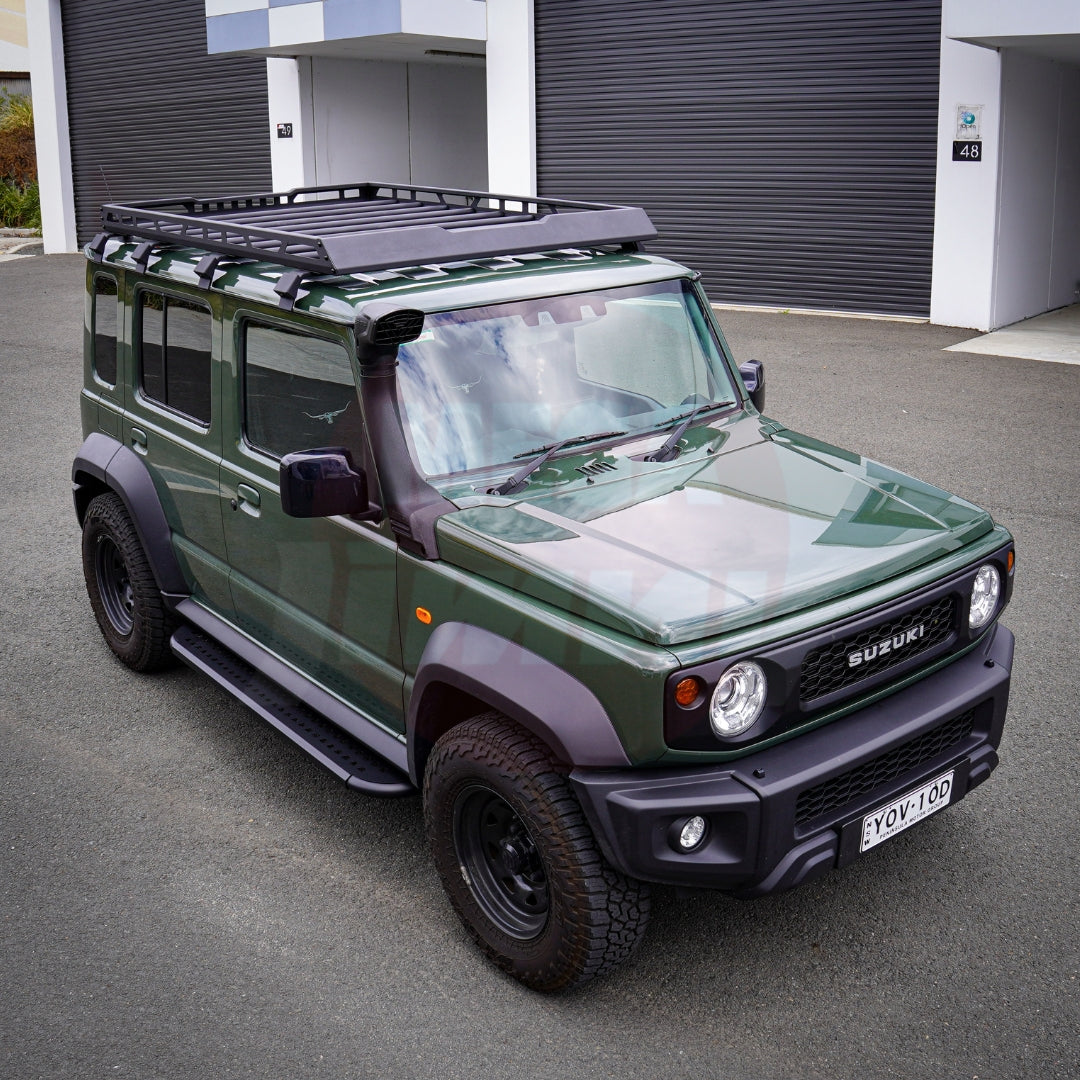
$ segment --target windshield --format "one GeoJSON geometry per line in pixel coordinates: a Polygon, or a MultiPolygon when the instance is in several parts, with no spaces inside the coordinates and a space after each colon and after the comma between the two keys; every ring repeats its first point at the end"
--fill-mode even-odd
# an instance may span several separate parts
{"type": "Polygon", "coordinates": [[[738,400],[702,307],[688,282],[675,280],[628,287],[429,314],[421,337],[399,349],[398,386],[408,435],[421,471],[433,477],[508,463],[533,450],[590,433],[633,435],[665,428],[698,405],[738,400]]]}

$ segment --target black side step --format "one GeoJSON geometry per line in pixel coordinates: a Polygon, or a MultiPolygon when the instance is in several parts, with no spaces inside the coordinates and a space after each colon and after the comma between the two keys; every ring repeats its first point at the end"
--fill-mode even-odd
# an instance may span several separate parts
{"type": "Polygon", "coordinates": [[[170,642],[173,652],[186,663],[208,675],[350,786],[370,795],[388,797],[412,794],[417,790],[402,773],[373,753],[358,740],[331,722],[213,639],[192,626],[183,625],[174,632],[170,642]]]}

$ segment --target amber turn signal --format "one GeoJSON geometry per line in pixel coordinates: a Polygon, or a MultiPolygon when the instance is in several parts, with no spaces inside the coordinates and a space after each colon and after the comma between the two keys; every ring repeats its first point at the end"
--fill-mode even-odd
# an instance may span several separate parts
{"type": "Polygon", "coordinates": [[[1007,554],[1006,558],[1007,562],[1007,573],[1010,574],[1013,572],[1015,557],[1014,550],[1010,549],[1007,554]]]}
{"type": "Polygon", "coordinates": [[[429,625],[432,621],[432,616],[429,610],[422,607],[417,607],[415,610],[416,617],[423,625],[429,625]]]}
{"type": "Polygon", "coordinates": [[[702,692],[702,685],[699,679],[692,677],[688,677],[679,681],[675,688],[674,695],[676,703],[683,707],[690,707],[698,700],[702,692]]]}

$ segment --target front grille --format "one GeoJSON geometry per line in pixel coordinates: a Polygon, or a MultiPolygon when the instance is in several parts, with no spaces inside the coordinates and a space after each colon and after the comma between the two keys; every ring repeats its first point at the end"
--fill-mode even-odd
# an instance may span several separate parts
{"type": "Polygon", "coordinates": [[[796,825],[801,825],[825,814],[843,807],[933,759],[949,749],[962,743],[972,732],[974,725],[974,710],[972,709],[875,759],[803,792],[798,797],[795,816],[796,825]]]}
{"type": "Polygon", "coordinates": [[[951,594],[909,613],[845,639],[811,651],[804,659],[800,676],[800,702],[805,703],[827,696],[928,651],[946,640],[953,630],[955,601],[951,594]],[[858,654],[860,662],[852,667],[848,658],[858,654]],[[918,637],[909,638],[917,630],[918,637]]]}

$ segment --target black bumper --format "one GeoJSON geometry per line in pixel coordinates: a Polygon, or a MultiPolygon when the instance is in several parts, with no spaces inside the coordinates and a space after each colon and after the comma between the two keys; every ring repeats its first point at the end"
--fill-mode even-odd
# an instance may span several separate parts
{"type": "Polygon", "coordinates": [[[721,765],[657,770],[574,771],[570,777],[608,860],[625,873],[639,879],[693,887],[710,887],[750,897],[793,887],[858,857],[863,816],[945,773],[953,771],[952,804],[987,778],[994,769],[1007,705],[1014,641],[1012,633],[1000,625],[967,656],[913,685],[847,717],[763,751],[721,765]],[[672,829],[690,815],[703,815],[709,823],[708,838],[698,850],[680,854],[671,844],[672,829]]]}

